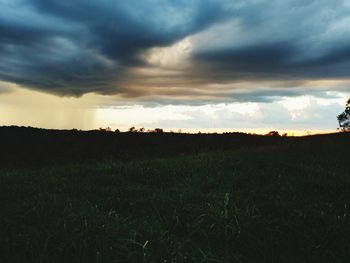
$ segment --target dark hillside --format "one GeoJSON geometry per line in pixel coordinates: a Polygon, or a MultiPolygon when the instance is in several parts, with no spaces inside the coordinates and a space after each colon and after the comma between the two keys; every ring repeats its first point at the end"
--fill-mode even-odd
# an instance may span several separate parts
{"type": "Polygon", "coordinates": [[[7,165],[11,164],[20,165],[34,165],[66,163],[88,160],[96,160],[108,158],[129,159],[136,159],[179,155],[207,151],[230,150],[245,147],[254,147],[286,142],[288,138],[259,136],[240,133],[220,134],[189,134],[167,133],[120,133],[97,131],[53,130],[19,127],[0,127],[0,143],[1,147],[0,156],[0,165],[7,165]]]}
{"type": "Polygon", "coordinates": [[[184,263],[200,262],[241,263],[348,263],[350,256],[350,183],[349,160],[350,137],[348,133],[297,138],[274,138],[234,134],[228,135],[126,134],[33,130],[23,129],[1,130],[4,135],[6,130],[9,141],[2,139],[10,150],[13,146],[12,156],[7,156],[9,161],[51,162],[58,156],[62,162],[87,157],[96,158],[116,154],[118,158],[39,167],[0,168],[0,262],[59,262],[184,263]],[[150,158],[163,154],[169,155],[187,152],[179,157],[150,158]],[[135,159],[119,161],[124,151],[135,159]],[[23,160],[16,159],[16,150],[20,152],[23,160]],[[209,153],[195,152],[212,149],[217,151],[209,153]],[[220,151],[219,148],[231,148],[235,150],[220,151]],[[13,138],[21,139],[14,143],[13,138]]]}

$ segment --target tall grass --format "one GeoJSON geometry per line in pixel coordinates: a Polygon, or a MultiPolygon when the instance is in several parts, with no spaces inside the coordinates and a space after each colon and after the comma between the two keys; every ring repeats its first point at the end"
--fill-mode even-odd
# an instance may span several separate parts
{"type": "Polygon", "coordinates": [[[0,262],[208,262],[350,262],[350,224],[349,217],[350,195],[350,177],[347,151],[343,144],[326,143],[316,145],[283,145],[226,152],[205,153],[171,158],[124,162],[111,159],[94,163],[84,163],[32,169],[0,169],[0,262]]]}

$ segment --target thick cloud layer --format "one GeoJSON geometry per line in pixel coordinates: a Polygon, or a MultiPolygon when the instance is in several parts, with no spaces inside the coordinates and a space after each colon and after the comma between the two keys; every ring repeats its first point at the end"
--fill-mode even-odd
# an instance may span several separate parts
{"type": "Polygon", "coordinates": [[[241,74],[246,74],[251,78],[265,78],[284,79],[293,78],[297,79],[322,78],[349,78],[350,46],[350,26],[349,5],[344,1],[260,1],[260,4],[256,6],[259,10],[247,5],[239,11],[238,17],[210,29],[199,37],[199,43],[210,36],[215,42],[211,45],[202,45],[195,56],[198,62],[207,63],[218,72],[233,72],[241,74]]]}
{"type": "MultiPolygon", "coordinates": [[[[276,96],[300,95],[301,86],[307,86],[309,82],[321,79],[348,79],[350,64],[350,6],[346,0],[325,1],[265,0],[149,0],[141,1],[81,0],[69,1],[47,0],[0,0],[0,80],[61,95],[80,95],[91,92],[106,94],[116,94],[121,99],[125,98],[164,103],[184,102],[193,104],[195,100],[208,102],[239,101],[270,101],[276,96]]],[[[326,90],[312,87],[315,91],[307,89],[308,93],[326,90]]],[[[341,85],[341,89],[348,90],[348,86],[341,85]]]]}

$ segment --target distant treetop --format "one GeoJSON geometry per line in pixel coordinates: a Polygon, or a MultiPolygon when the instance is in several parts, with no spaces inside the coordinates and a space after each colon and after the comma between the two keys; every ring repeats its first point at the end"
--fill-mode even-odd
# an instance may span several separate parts
{"type": "Polygon", "coordinates": [[[264,136],[280,136],[279,132],[277,131],[271,131],[264,136]]]}

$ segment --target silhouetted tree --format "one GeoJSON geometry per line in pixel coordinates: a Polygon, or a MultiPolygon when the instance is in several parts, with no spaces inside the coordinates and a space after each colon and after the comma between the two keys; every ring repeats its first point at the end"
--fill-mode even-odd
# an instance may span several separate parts
{"type": "Polygon", "coordinates": [[[113,130],[109,127],[105,128],[99,128],[99,131],[104,132],[110,132],[113,130]]]}
{"type": "Polygon", "coordinates": [[[149,133],[163,133],[164,132],[163,129],[159,128],[155,128],[154,130],[148,130],[149,133]]]}
{"type": "Polygon", "coordinates": [[[129,128],[129,132],[137,132],[136,128],[134,126],[129,128]]]}
{"type": "Polygon", "coordinates": [[[279,132],[277,131],[271,131],[264,136],[280,136],[279,132]]]}
{"type": "Polygon", "coordinates": [[[344,131],[349,131],[350,129],[350,99],[349,99],[346,104],[346,107],[344,112],[337,116],[337,119],[339,123],[340,129],[342,129],[344,131]]]}

